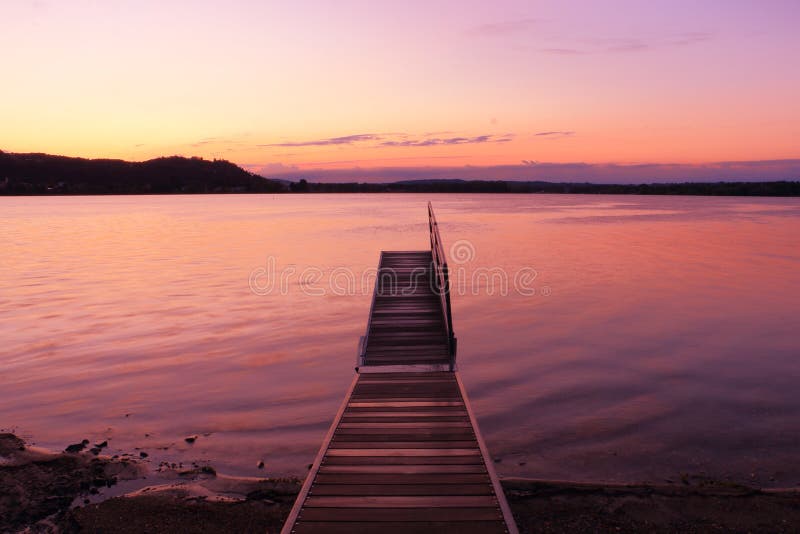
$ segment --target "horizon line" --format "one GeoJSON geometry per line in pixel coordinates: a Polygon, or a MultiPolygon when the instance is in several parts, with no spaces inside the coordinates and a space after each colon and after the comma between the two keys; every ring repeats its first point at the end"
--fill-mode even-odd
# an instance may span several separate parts
{"type": "Polygon", "coordinates": [[[409,181],[480,181],[618,184],[623,185],[655,183],[743,182],[800,181],[800,158],[712,161],[703,163],[657,162],[607,162],[603,163],[571,162],[548,162],[531,160],[493,165],[435,165],[307,168],[275,162],[265,163],[240,163],[222,158],[208,160],[204,157],[180,154],[165,155],[141,160],[132,160],[119,158],[75,156],[42,152],[11,152],[0,149],[0,153],[19,156],[38,155],[73,159],[138,163],[173,157],[211,161],[226,161],[264,179],[291,181],[304,180],[319,183],[389,183],[409,181]]]}

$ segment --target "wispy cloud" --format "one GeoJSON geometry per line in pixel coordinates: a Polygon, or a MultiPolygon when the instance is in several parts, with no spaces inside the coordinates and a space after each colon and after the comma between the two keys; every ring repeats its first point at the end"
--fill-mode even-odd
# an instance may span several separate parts
{"type": "Polygon", "coordinates": [[[546,131],[533,134],[536,137],[542,137],[550,139],[555,139],[574,136],[576,132],[572,131],[546,131]]]}
{"type": "Polygon", "coordinates": [[[512,140],[512,136],[508,136],[498,137],[490,135],[482,135],[470,137],[460,137],[440,138],[436,137],[419,139],[389,140],[381,142],[379,146],[394,147],[422,147],[444,145],[479,144],[484,143],[498,143],[507,142],[512,140]]]}
{"type": "Polygon", "coordinates": [[[342,145],[348,145],[359,142],[368,141],[380,140],[381,136],[377,134],[355,134],[351,135],[304,141],[295,141],[279,143],[257,145],[263,147],[296,147],[319,146],[342,145]]]}
{"type": "Polygon", "coordinates": [[[557,55],[574,55],[628,53],[642,52],[671,47],[682,47],[700,44],[713,39],[713,34],[706,32],[685,32],[660,37],[644,38],[631,37],[594,39],[585,41],[582,46],[550,47],[540,48],[538,52],[557,55]]]}
{"type": "Polygon", "coordinates": [[[707,32],[687,32],[670,37],[664,43],[671,46],[684,46],[696,44],[708,41],[712,39],[713,35],[707,32]]]}
{"type": "Polygon", "coordinates": [[[417,155],[413,156],[404,156],[342,160],[320,161],[310,162],[301,164],[302,170],[299,172],[305,172],[309,169],[318,168],[322,167],[324,169],[329,166],[353,165],[357,166],[382,164],[398,162],[406,163],[410,161],[419,161],[428,162],[432,160],[464,160],[469,159],[473,156],[467,155],[417,155]]]}
{"type": "Polygon", "coordinates": [[[582,55],[587,54],[587,52],[573,48],[541,48],[540,52],[551,54],[562,55],[582,55]]]}
{"type": "Polygon", "coordinates": [[[507,35],[507,34],[523,32],[529,30],[537,24],[539,20],[532,18],[523,18],[515,20],[508,20],[484,24],[470,28],[467,33],[474,35],[489,36],[507,35]]]}
{"type": "Polygon", "coordinates": [[[183,146],[195,148],[199,148],[211,146],[221,149],[230,150],[247,146],[248,142],[249,133],[240,133],[227,136],[213,136],[205,137],[193,142],[186,142],[183,146]]]}
{"type": "Polygon", "coordinates": [[[598,45],[602,51],[614,53],[615,52],[636,52],[650,49],[656,44],[651,42],[647,42],[641,39],[621,38],[614,38],[610,39],[597,40],[598,45]]]}
{"type": "Polygon", "coordinates": [[[389,134],[358,134],[313,140],[295,141],[256,145],[260,147],[305,147],[328,146],[361,144],[374,147],[423,147],[447,145],[477,144],[484,143],[503,143],[513,140],[514,134],[510,133],[500,136],[489,134],[474,136],[433,137],[430,133],[416,138],[408,134],[401,133],[389,134]]]}
{"type": "Polygon", "coordinates": [[[190,144],[190,146],[195,147],[195,148],[200,147],[217,142],[219,139],[215,137],[208,137],[195,142],[190,144]]]}
{"type": "Polygon", "coordinates": [[[264,176],[285,174],[295,172],[300,169],[294,165],[286,165],[277,161],[276,163],[258,164],[247,164],[242,166],[249,171],[264,176]]]}

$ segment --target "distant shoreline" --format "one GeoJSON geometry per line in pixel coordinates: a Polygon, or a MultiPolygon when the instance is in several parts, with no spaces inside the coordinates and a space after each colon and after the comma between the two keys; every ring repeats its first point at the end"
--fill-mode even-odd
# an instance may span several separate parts
{"type": "Polygon", "coordinates": [[[261,193],[290,194],[323,193],[433,193],[584,194],[713,196],[800,197],[800,181],[693,182],[617,184],[536,181],[439,179],[435,180],[408,180],[383,183],[347,182],[336,183],[269,179],[247,171],[228,161],[173,156],[140,162],[104,159],[88,159],[42,154],[15,154],[0,151],[0,196],[46,196],[192,194],[242,194],[261,193]]]}

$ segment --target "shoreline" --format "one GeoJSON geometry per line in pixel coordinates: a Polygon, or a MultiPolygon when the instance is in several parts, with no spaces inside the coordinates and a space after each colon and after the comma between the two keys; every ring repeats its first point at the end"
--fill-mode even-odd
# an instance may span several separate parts
{"type": "Polygon", "coordinates": [[[576,170],[570,163],[566,173],[546,164],[536,172],[530,172],[539,165],[511,166],[499,175],[493,167],[477,168],[468,173],[462,168],[428,168],[422,174],[415,167],[398,167],[387,175],[368,168],[366,175],[355,168],[343,173],[297,171],[261,176],[223,159],[206,160],[198,157],[168,156],[142,161],[126,161],[114,159],[91,159],[35,153],[13,153],[0,151],[0,195],[144,194],[207,193],[216,194],[261,193],[503,193],[603,194],[800,197],[800,182],[795,171],[797,160],[782,160],[791,167],[771,175],[750,171],[743,173],[730,168],[698,173],[690,166],[681,173],[660,173],[658,164],[648,170],[638,166],[631,169],[617,164],[615,173],[598,175],[582,167],[576,170]]]}
{"type": "MultiPolygon", "coordinates": [[[[30,447],[13,434],[0,434],[0,530],[12,532],[175,532],[279,531],[293,504],[303,480],[296,478],[227,477],[206,466],[169,466],[153,478],[145,463],[135,458],[112,458],[87,451],[57,453],[30,447]]],[[[693,476],[676,484],[611,484],[508,478],[501,483],[521,532],[706,532],[796,532],[800,526],[800,488],[766,490],[693,476]]]]}

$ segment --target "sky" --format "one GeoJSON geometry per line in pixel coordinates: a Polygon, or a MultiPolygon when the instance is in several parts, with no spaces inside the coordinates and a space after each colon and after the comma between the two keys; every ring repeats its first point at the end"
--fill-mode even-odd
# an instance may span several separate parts
{"type": "Polygon", "coordinates": [[[376,180],[436,176],[505,179],[557,176],[564,180],[637,181],[643,168],[655,182],[707,176],[733,179],[800,178],[800,4],[797,0],[475,1],[243,1],[1,0],[0,5],[0,47],[5,51],[0,79],[0,150],[139,160],[174,154],[227,159],[263,175],[343,180],[350,176],[376,180]]]}

